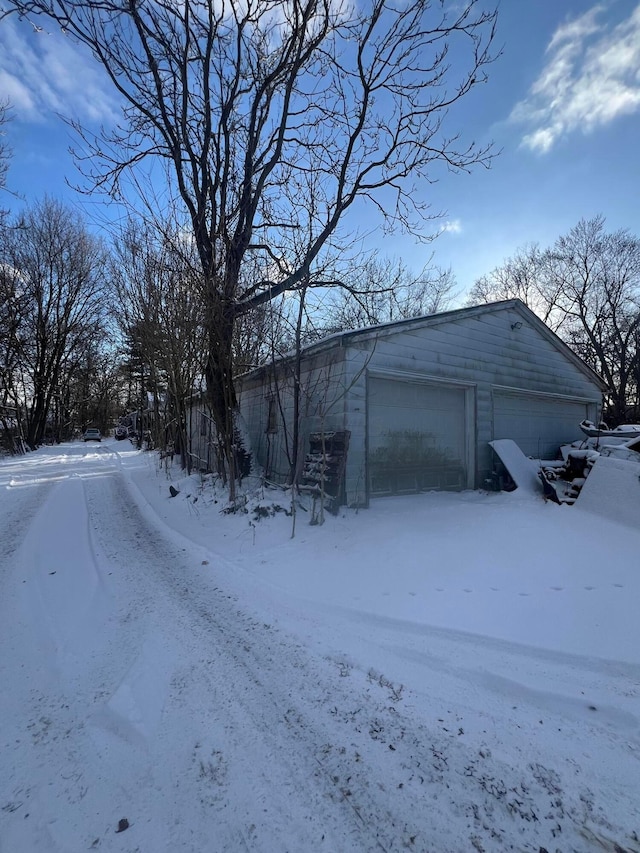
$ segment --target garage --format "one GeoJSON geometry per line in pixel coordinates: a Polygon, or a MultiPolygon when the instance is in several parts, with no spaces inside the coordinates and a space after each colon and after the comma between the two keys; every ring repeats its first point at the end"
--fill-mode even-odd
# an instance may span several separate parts
{"type": "Polygon", "coordinates": [[[469,391],[463,386],[370,376],[368,382],[368,467],[370,496],[394,495],[435,489],[460,490],[467,487],[468,473],[467,398],[469,391]]]}
{"type": "Polygon", "coordinates": [[[300,354],[300,398],[295,406],[293,377],[296,366],[287,358],[259,368],[239,380],[241,412],[258,466],[262,466],[267,480],[288,483],[293,443],[297,435],[299,458],[315,461],[310,436],[348,433],[347,451],[341,458],[341,497],[349,507],[366,507],[372,498],[437,490],[453,491],[492,487],[496,484],[496,456],[490,443],[496,438],[514,439],[527,456],[555,457],[560,445],[581,438],[579,423],[586,418],[598,422],[606,384],[520,300],[507,301],[475,306],[335,333],[308,346],[300,354]],[[296,410],[300,418],[296,430],[293,419],[296,410]]]}
{"type": "Polygon", "coordinates": [[[556,457],[560,445],[574,441],[581,437],[579,423],[589,416],[589,401],[566,398],[540,393],[494,390],[493,395],[493,438],[498,439],[509,438],[516,442],[525,455],[537,458],[552,459],[556,457]]]}

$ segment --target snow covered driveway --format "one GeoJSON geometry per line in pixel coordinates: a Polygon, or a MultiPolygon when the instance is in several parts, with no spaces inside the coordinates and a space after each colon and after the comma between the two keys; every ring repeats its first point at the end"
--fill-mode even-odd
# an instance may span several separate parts
{"type": "MultiPolygon", "coordinates": [[[[640,666],[632,661],[619,662],[533,648],[508,641],[330,604],[322,594],[307,598],[250,573],[251,567],[277,562],[279,550],[254,543],[233,560],[239,520],[206,516],[207,539],[183,524],[184,539],[161,524],[131,491],[123,470],[122,447],[115,443],[49,448],[0,467],[0,676],[0,852],[8,853],[73,853],[89,850],[149,853],[279,851],[535,851],[639,850],[640,740],[639,736],[640,666]]],[[[296,557],[300,574],[323,572],[321,541],[330,542],[330,527],[312,547],[302,542],[282,554],[296,557]]]]}

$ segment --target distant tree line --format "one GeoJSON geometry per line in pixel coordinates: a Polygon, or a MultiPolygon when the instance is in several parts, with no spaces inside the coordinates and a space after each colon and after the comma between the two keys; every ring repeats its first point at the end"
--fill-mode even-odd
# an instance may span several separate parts
{"type": "Polygon", "coordinates": [[[108,304],[105,287],[106,252],[101,242],[87,231],[80,217],[57,201],[45,199],[30,206],[18,219],[5,223],[0,246],[0,326],[3,330],[0,357],[0,406],[20,412],[26,442],[33,449],[46,440],[60,440],[71,437],[74,431],[91,423],[102,426],[108,422],[114,356],[105,345],[108,304]]]}

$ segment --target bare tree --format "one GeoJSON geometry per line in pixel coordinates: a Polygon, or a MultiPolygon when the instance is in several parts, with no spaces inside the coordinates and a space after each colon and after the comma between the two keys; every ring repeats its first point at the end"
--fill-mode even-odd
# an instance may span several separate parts
{"type": "Polygon", "coordinates": [[[606,414],[617,423],[640,414],[631,407],[638,404],[640,313],[640,241],[627,230],[606,232],[604,217],[597,216],[589,220],[584,219],[547,249],[534,246],[523,249],[488,276],[478,280],[470,293],[470,301],[490,301],[496,298],[520,298],[569,344],[608,383],[606,414]]]}
{"type": "Polygon", "coordinates": [[[374,256],[364,263],[354,264],[353,269],[345,271],[342,276],[343,286],[335,290],[328,301],[323,328],[325,334],[342,330],[355,329],[440,312],[449,309],[456,297],[456,281],[451,269],[426,266],[417,274],[411,271],[402,260],[374,256]]]}
{"type": "Polygon", "coordinates": [[[72,362],[67,361],[64,367],[63,376],[59,384],[59,390],[54,399],[50,419],[55,435],[64,440],[72,438],[89,425],[96,426],[106,433],[122,409],[125,385],[122,374],[120,355],[116,344],[117,336],[114,329],[102,328],[101,334],[85,339],[84,345],[74,351],[72,362]]]}
{"type": "MultiPolygon", "coordinates": [[[[24,446],[21,425],[21,398],[19,393],[20,361],[19,331],[21,327],[27,302],[17,283],[15,271],[0,260],[0,337],[0,447],[13,452],[24,452],[24,446]]],[[[0,222],[0,241],[2,238],[2,222],[0,222]]]]}
{"type": "Polygon", "coordinates": [[[71,210],[50,198],[28,208],[18,228],[8,228],[2,249],[7,297],[6,308],[12,320],[11,344],[13,361],[10,367],[13,393],[26,407],[27,442],[32,448],[41,443],[56,399],[60,397],[64,385],[81,360],[88,342],[98,336],[104,307],[102,297],[105,254],[101,244],[85,230],[83,223],[71,210]]]}
{"type": "MultiPolygon", "coordinates": [[[[18,400],[16,393],[16,386],[18,358],[18,342],[17,333],[21,323],[25,307],[23,295],[17,284],[15,271],[0,254],[0,328],[3,332],[0,336],[0,418],[3,411],[17,412],[18,400]]],[[[9,103],[0,101],[0,190],[6,190],[6,178],[11,152],[4,140],[6,123],[10,120],[9,103]]],[[[7,211],[0,206],[0,244],[4,245],[7,211]]]]}
{"type": "MultiPolygon", "coordinates": [[[[138,391],[139,400],[150,391],[153,404],[154,445],[172,444],[180,455],[182,464],[190,470],[189,450],[186,432],[186,399],[193,391],[204,370],[204,327],[198,291],[193,282],[194,270],[188,258],[189,240],[176,251],[181,242],[180,235],[174,234],[171,241],[158,239],[158,231],[131,220],[115,243],[113,275],[117,295],[116,312],[123,335],[129,342],[130,355],[138,359],[138,370],[141,381],[138,391]]],[[[140,405],[147,409],[147,400],[140,405]]]]}
{"type": "MultiPolygon", "coordinates": [[[[325,251],[305,277],[298,281],[293,291],[286,294],[289,298],[280,301],[279,311],[270,313],[274,319],[271,330],[270,351],[276,396],[284,429],[285,452],[289,463],[289,481],[292,487],[292,507],[295,514],[296,491],[299,481],[302,460],[301,433],[301,408],[304,396],[302,384],[302,345],[322,336],[322,323],[326,314],[327,306],[321,311],[320,328],[315,325],[313,314],[309,309],[309,295],[339,286],[345,293],[347,289],[355,291],[357,286],[344,284],[348,277],[341,276],[338,271],[341,265],[341,253],[333,246],[334,251],[325,251]],[[290,430],[284,413],[279,385],[283,379],[291,385],[291,400],[292,406],[290,430]]],[[[303,265],[315,236],[315,225],[317,221],[316,205],[321,194],[318,190],[322,180],[313,170],[304,174],[304,184],[296,183],[294,188],[286,187],[283,192],[301,195],[306,199],[306,219],[301,208],[299,226],[291,234],[287,255],[295,268],[303,265]]],[[[287,269],[278,269],[279,275],[287,275],[287,269]]],[[[273,305],[273,298],[268,304],[273,305]]]]}
{"type": "Polygon", "coordinates": [[[606,233],[604,217],[599,216],[589,220],[582,220],[566,235],[559,238],[545,254],[545,276],[556,307],[566,318],[561,327],[563,335],[581,357],[603,376],[608,386],[606,411],[616,424],[627,419],[630,385],[638,364],[637,338],[640,327],[640,241],[626,230],[606,233]]]}
{"type": "Polygon", "coordinates": [[[0,103],[0,189],[4,188],[6,184],[6,176],[11,152],[4,140],[5,133],[4,129],[9,120],[9,106],[8,102],[4,101],[0,103]]]}
{"type": "MultiPolygon", "coordinates": [[[[0,191],[7,191],[6,182],[6,178],[12,153],[11,150],[5,141],[6,132],[5,128],[11,118],[9,101],[0,101],[0,191]]],[[[0,204],[0,235],[7,215],[7,212],[0,204]]]]}
{"type": "Polygon", "coordinates": [[[211,407],[217,427],[231,451],[235,397],[232,373],[233,330],[238,317],[304,281],[349,212],[360,201],[378,212],[386,224],[418,231],[430,214],[413,185],[416,178],[429,178],[435,163],[455,172],[490,162],[491,149],[462,142],[445,128],[448,111],[486,78],[496,17],[476,0],[446,5],[435,0],[410,0],[403,4],[374,0],[362,8],[328,0],[187,0],[181,3],[158,3],[146,0],[124,4],[113,0],[6,0],[6,8],[34,21],[42,14],[90,50],[102,65],[125,104],[122,126],[96,140],[85,132],[85,172],[94,184],[118,196],[125,174],[148,157],[159,158],[184,205],[200,262],[208,343],[206,374],[211,407]],[[308,172],[317,175],[313,237],[304,256],[294,263],[283,255],[291,233],[307,215],[307,198],[296,196],[295,188],[305,191],[308,172]],[[248,283],[241,273],[249,255],[259,255],[275,274],[248,283]]]}
{"type": "Polygon", "coordinates": [[[536,244],[529,244],[517,250],[514,256],[507,259],[490,273],[477,279],[467,295],[467,305],[517,298],[540,316],[555,331],[564,319],[562,314],[554,313],[556,301],[545,275],[545,252],[536,244]]]}
{"type": "Polygon", "coordinates": [[[16,271],[5,263],[0,263],[0,327],[3,331],[0,341],[0,403],[4,405],[18,405],[16,389],[20,347],[18,333],[23,321],[24,313],[26,309],[26,299],[17,279],[16,271]]]}

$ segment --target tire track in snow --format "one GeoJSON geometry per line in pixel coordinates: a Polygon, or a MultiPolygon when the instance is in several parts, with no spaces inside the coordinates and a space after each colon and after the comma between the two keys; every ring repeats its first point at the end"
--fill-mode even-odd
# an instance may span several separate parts
{"type": "Polygon", "coordinates": [[[16,551],[25,540],[29,529],[34,519],[47,499],[53,487],[53,482],[47,482],[34,485],[24,485],[13,481],[8,484],[0,502],[0,513],[2,517],[0,532],[0,565],[10,570],[13,564],[13,556],[16,551]]]}
{"type": "Polygon", "coordinates": [[[83,479],[74,476],[57,484],[31,523],[25,541],[16,555],[17,562],[23,566],[27,581],[23,589],[26,607],[32,614],[33,628],[39,639],[42,652],[49,660],[49,665],[58,669],[63,680],[73,678],[80,658],[85,658],[90,651],[86,645],[99,637],[98,627],[108,607],[108,598],[103,579],[98,568],[90,533],[83,479]]]}
{"type": "MultiPolygon", "coordinates": [[[[45,853],[93,848],[144,853],[327,851],[411,850],[443,853],[464,850],[587,850],[574,828],[588,819],[608,835],[602,809],[586,789],[582,799],[564,794],[566,768],[518,767],[491,755],[490,749],[469,748],[455,728],[448,733],[411,712],[410,698],[381,676],[311,655],[299,642],[248,613],[234,596],[214,584],[215,560],[204,570],[191,554],[164,540],[133,506],[119,476],[115,472],[85,481],[87,531],[84,552],[104,581],[111,603],[101,645],[77,649],[77,669],[27,695],[31,715],[19,734],[29,744],[11,745],[11,760],[5,765],[13,781],[0,806],[24,802],[15,812],[0,812],[9,834],[0,833],[8,852],[45,853]],[[115,834],[117,820],[126,815],[132,825],[125,835],[115,834]],[[52,776],[28,791],[43,764],[52,776]]],[[[80,500],[76,483],[57,493],[68,496],[80,500]]]]}
{"type": "MultiPolygon", "coordinates": [[[[49,619],[56,609],[51,594],[55,589],[56,575],[49,575],[48,561],[55,558],[55,542],[50,541],[51,523],[55,510],[64,504],[68,488],[75,489],[66,472],[52,471],[53,465],[37,483],[17,489],[18,500],[14,512],[20,514],[19,526],[12,530],[13,548],[7,565],[10,571],[3,585],[0,635],[3,652],[0,667],[3,683],[11,686],[0,693],[0,716],[2,720],[2,772],[0,785],[0,849],[24,853],[54,851],[59,849],[46,822],[35,822],[29,818],[49,792],[41,783],[41,765],[50,764],[53,774],[68,768],[73,746],[68,734],[74,724],[65,697],[59,692],[57,654],[60,632],[52,629],[49,619]],[[59,745],[51,752],[54,741],[59,745]]],[[[11,518],[4,517],[4,525],[12,524],[11,518]]],[[[61,784],[67,786],[68,782],[61,778],[61,784]]]]}
{"type": "MultiPolygon", "coordinates": [[[[313,659],[301,645],[243,611],[232,596],[210,584],[188,565],[180,549],[148,534],[145,559],[139,563],[138,581],[158,590],[154,604],[175,627],[188,665],[174,672],[169,703],[180,701],[201,714],[203,726],[210,725],[215,735],[193,745],[193,761],[199,763],[201,776],[228,793],[207,803],[222,816],[230,798],[240,804],[235,819],[226,823],[224,850],[322,849],[458,851],[461,843],[479,850],[483,843],[494,849],[538,850],[542,840],[551,847],[555,833],[564,832],[565,840],[588,819],[607,826],[602,808],[585,794],[589,807],[570,797],[562,797],[562,776],[540,765],[518,768],[492,757],[489,749],[470,750],[457,730],[445,734],[406,715],[396,689],[384,679],[352,671],[344,678],[335,663],[313,659]],[[236,779],[243,774],[253,774],[252,798],[271,812],[264,819],[236,779]],[[274,843],[274,828],[291,823],[288,812],[307,816],[307,826],[296,824],[288,836],[283,829],[274,843]],[[449,838],[449,826],[462,820],[468,827],[468,840],[449,838]],[[211,708],[201,708],[203,684],[212,698],[211,708]]],[[[139,532],[147,526],[135,507],[127,508],[127,522],[139,532]]],[[[125,494],[118,483],[115,492],[125,494]]]]}
{"type": "MultiPolygon", "coordinates": [[[[173,696],[166,699],[178,705],[188,704],[190,718],[201,716],[201,725],[193,727],[189,755],[202,781],[226,779],[236,817],[222,821],[230,803],[229,795],[212,803],[210,795],[202,794],[205,805],[216,813],[214,820],[219,837],[216,849],[233,850],[248,847],[253,850],[293,849],[364,850],[361,838],[351,843],[345,836],[345,814],[336,818],[330,798],[335,794],[330,782],[319,787],[313,778],[322,776],[311,753],[308,735],[304,739],[304,755],[291,757],[290,724],[284,720],[294,701],[288,695],[281,697],[275,680],[282,675],[282,663],[274,670],[274,658],[291,652],[285,647],[274,647],[271,629],[240,613],[233,598],[218,589],[195,590],[188,567],[184,572],[184,555],[173,546],[153,540],[153,535],[145,537],[145,555],[136,564],[135,577],[146,593],[145,609],[153,608],[166,623],[177,627],[181,657],[190,662],[173,673],[173,696]],[[211,695],[212,707],[202,707],[202,696],[211,695]],[[218,735],[212,739],[205,734],[208,728],[218,735]],[[263,651],[251,662],[258,645],[263,651]],[[246,820],[237,816],[244,811],[246,820]]],[[[140,514],[126,502],[126,492],[115,486],[111,500],[126,508],[119,521],[121,538],[136,541],[147,528],[140,514]]],[[[143,596],[131,589],[136,601],[142,602],[143,596]]],[[[161,784],[170,786],[170,780],[164,778],[161,784]]],[[[202,813],[192,819],[203,820],[202,813]]]]}
{"type": "MultiPolygon", "coordinates": [[[[304,834],[291,836],[292,850],[305,838],[300,849],[320,849],[323,834],[326,842],[330,826],[334,825],[335,839],[325,849],[393,849],[418,833],[406,830],[389,811],[386,787],[370,782],[375,773],[363,760],[371,736],[369,731],[355,733],[362,744],[360,751],[352,750],[355,764],[350,776],[360,789],[359,797],[340,784],[341,780],[331,770],[327,747],[332,741],[335,727],[334,701],[352,703],[352,685],[346,686],[332,662],[313,664],[303,648],[239,610],[233,598],[220,589],[204,586],[199,590],[197,575],[188,584],[179,564],[183,556],[178,552],[168,554],[166,545],[149,543],[153,564],[146,583],[165,586],[163,608],[174,612],[167,622],[182,625],[181,641],[190,643],[184,657],[192,661],[198,658],[198,649],[209,650],[207,657],[182,676],[182,692],[188,694],[190,707],[197,707],[202,682],[209,684],[218,714],[234,724],[227,726],[227,740],[236,752],[236,761],[247,764],[247,773],[258,773],[263,781],[255,787],[258,799],[273,789],[276,770],[285,796],[270,802],[270,808],[280,809],[280,826],[290,823],[291,801],[300,801],[300,791],[305,792],[299,809],[324,828],[311,841],[304,834]],[[198,681],[199,689],[189,691],[188,684],[198,681]],[[264,754],[264,762],[254,761],[257,754],[264,754]],[[251,732],[251,749],[245,742],[251,732]],[[390,836],[382,843],[380,835],[390,836]],[[319,726],[319,717],[327,718],[319,726]]],[[[127,512],[137,532],[144,528],[144,521],[130,508],[127,512]]],[[[251,849],[273,850],[273,838],[259,845],[254,836],[251,849]]],[[[374,688],[366,683],[363,703],[371,703],[365,692],[374,688]]],[[[273,820],[262,831],[267,835],[273,828],[273,820]]],[[[373,717],[381,711],[375,699],[373,717]]],[[[406,820],[410,820],[411,805],[406,806],[406,820]]],[[[253,833],[260,816],[255,816],[253,833]]]]}

